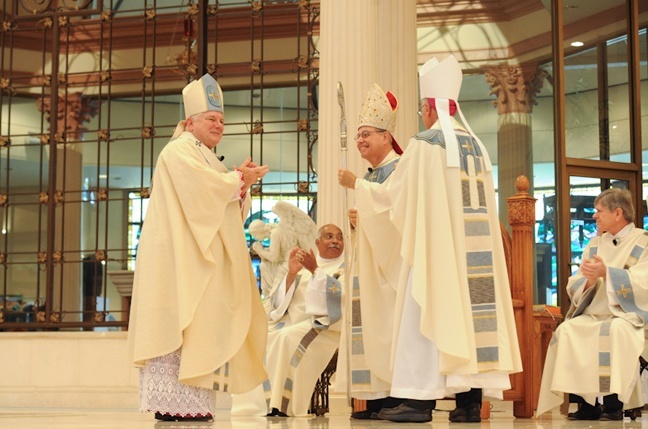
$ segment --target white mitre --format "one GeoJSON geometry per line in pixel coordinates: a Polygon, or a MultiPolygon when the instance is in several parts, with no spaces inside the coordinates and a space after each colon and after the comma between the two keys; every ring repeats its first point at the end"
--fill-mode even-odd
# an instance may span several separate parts
{"type": "Polygon", "coordinates": [[[487,170],[492,171],[492,165],[484,146],[471,129],[462,113],[458,100],[463,78],[462,69],[455,57],[451,55],[440,62],[435,58],[428,60],[421,68],[419,72],[420,99],[434,99],[436,109],[445,139],[446,146],[447,166],[459,168],[459,148],[450,113],[450,100],[454,101],[463,123],[467,130],[475,139],[483,154],[487,170]]]}
{"type": "Polygon", "coordinates": [[[205,74],[198,80],[193,81],[186,85],[182,92],[185,114],[185,118],[208,111],[218,111],[224,114],[223,97],[222,91],[216,80],[210,74],[205,74]]]}
{"type": "Polygon", "coordinates": [[[463,80],[463,75],[461,67],[455,57],[451,55],[440,62],[435,58],[428,60],[421,68],[419,72],[420,93],[421,99],[426,98],[445,99],[457,101],[463,80]]]}
{"type": "Polygon", "coordinates": [[[217,111],[224,114],[223,93],[217,81],[210,74],[205,74],[199,79],[191,82],[185,86],[182,92],[185,115],[185,120],[180,121],[173,134],[172,139],[176,138],[184,131],[185,127],[186,119],[194,115],[209,111],[217,111]]]}

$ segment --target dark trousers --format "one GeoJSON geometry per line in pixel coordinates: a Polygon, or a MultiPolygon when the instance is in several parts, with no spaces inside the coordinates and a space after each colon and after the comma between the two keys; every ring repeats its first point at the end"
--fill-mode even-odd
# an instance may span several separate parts
{"type": "Polygon", "coordinates": [[[456,394],[456,408],[465,408],[471,404],[479,404],[480,408],[482,403],[482,389],[473,388],[467,392],[464,392],[456,394]]]}
{"type": "MultiPolygon", "coordinates": [[[[393,408],[403,403],[409,407],[417,409],[434,409],[436,406],[436,400],[423,400],[405,399],[390,397],[385,398],[367,401],[367,409],[371,411],[378,411],[382,408],[393,408]]],[[[479,404],[481,409],[482,397],[482,389],[474,388],[468,391],[456,394],[456,408],[465,408],[471,404],[479,404]]]]}
{"type": "Polygon", "coordinates": [[[372,400],[367,400],[367,410],[377,412],[384,408],[394,408],[402,404],[406,399],[396,398],[389,396],[389,397],[372,400]]]}

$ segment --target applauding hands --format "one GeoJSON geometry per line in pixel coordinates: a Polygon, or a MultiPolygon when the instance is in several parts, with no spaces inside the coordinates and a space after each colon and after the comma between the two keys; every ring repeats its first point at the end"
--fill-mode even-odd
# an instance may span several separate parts
{"type": "Polygon", "coordinates": [[[243,174],[243,178],[244,184],[242,191],[245,192],[255,183],[261,180],[269,171],[269,167],[266,165],[259,166],[255,163],[254,163],[249,156],[244,162],[237,167],[235,165],[234,169],[239,171],[243,174]]]}

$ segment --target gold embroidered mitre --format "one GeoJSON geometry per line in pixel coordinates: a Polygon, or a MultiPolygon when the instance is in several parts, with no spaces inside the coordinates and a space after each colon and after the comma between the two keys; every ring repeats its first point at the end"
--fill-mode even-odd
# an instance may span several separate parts
{"type": "Polygon", "coordinates": [[[394,133],[396,125],[396,114],[398,107],[398,102],[395,96],[390,92],[386,93],[378,84],[374,84],[366,95],[365,101],[362,106],[358,121],[358,128],[365,126],[369,126],[380,129],[389,131],[390,135],[394,133]]]}

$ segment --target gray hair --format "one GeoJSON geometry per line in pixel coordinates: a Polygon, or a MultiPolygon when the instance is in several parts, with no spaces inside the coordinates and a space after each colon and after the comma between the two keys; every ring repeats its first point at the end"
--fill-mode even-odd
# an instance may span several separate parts
{"type": "Polygon", "coordinates": [[[597,196],[594,201],[595,205],[600,203],[604,207],[611,211],[613,211],[620,208],[626,221],[630,223],[634,222],[635,212],[631,194],[629,190],[618,188],[611,188],[604,191],[597,196]]]}

